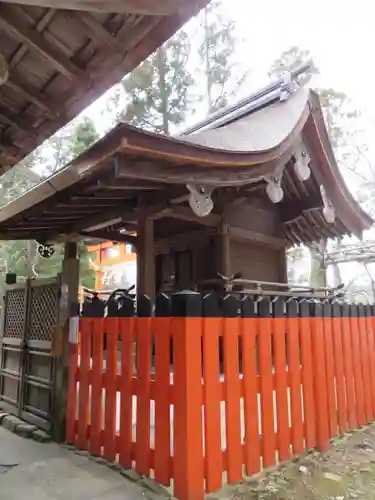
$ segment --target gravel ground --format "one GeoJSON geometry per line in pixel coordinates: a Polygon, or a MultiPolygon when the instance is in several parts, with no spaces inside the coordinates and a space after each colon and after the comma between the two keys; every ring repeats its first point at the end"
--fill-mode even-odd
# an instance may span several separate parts
{"type": "Polygon", "coordinates": [[[346,435],[334,441],[329,452],[324,454],[316,453],[309,454],[289,463],[281,465],[277,470],[262,476],[258,479],[248,479],[220,494],[220,498],[229,498],[233,500],[259,500],[263,499],[276,500],[296,499],[301,500],[347,500],[351,499],[370,500],[375,499],[375,423],[370,426],[346,435]]]}

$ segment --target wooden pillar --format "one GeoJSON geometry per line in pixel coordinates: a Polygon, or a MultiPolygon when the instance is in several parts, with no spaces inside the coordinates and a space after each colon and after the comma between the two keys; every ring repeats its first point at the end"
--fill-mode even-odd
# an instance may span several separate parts
{"type": "Polygon", "coordinates": [[[155,293],[155,263],[154,240],[154,220],[150,218],[143,218],[138,221],[137,240],[137,294],[141,295],[145,294],[152,298],[155,293]]]}
{"type": "Polygon", "coordinates": [[[61,291],[59,307],[59,318],[58,325],[55,332],[53,345],[54,367],[53,408],[53,437],[56,441],[61,442],[65,439],[68,380],[69,342],[69,334],[70,318],[78,317],[78,298],[79,276],[79,260],[77,257],[77,243],[73,242],[66,242],[64,252],[64,259],[62,264],[61,283],[61,291]]]}
{"type": "Polygon", "coordinates": [[[218,230],[217,234],[215,236],[215,246],[216,268],[216,272],[218,272],[225,276],[229,277],[231,273],[230,250],[230,230],[229,226],[223,224],[218,230]]]}

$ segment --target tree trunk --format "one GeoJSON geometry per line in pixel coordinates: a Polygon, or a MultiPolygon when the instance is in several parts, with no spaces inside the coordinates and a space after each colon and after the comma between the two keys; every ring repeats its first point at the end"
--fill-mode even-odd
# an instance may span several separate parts
{"type": "Polygon", "coordinates": [[[206,87],[208,110],[208,116],[212,113],[213,109],[212,86],[211,74],[210,55],[210,39],[208,31],[208,8],[205,8],[204,15],[204,27],[205,47],[206,83],[206,87]]]}
{"type": "Polygon", "coordinates": [[[169,135],[169,120],[168,101],[168,97],[166,91],[166,56],[164,47],[160,47],[157,52],[157,60],[158,80],[159,90],[161,102],[160,106],[160,110],[162,118],[162,130],[165,135],[169,135]]]}

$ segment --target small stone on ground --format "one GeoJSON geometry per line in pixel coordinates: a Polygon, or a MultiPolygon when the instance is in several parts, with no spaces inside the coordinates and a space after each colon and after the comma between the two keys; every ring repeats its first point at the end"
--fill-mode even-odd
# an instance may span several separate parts
{"type": "Polygon", "coordinates": [[[17,417],[12,415],[7,415],[3,418],[2,425],[3,427],[12,432],[14,432],[18,425],[22,424],[24,422],[17,417]]]}
{"type": "Polygon", "coordinates": [[[37,430],[37,427],[33,425],[25,423],[22,423],[17,426],[15,430],[16,434],[17,434],[22,437],[26,438],[30,438],[31,437],[33,432],[37,430]]]}
{"type": "Polygon", "coordinates": [[[41,443],[50,442],[51,440],[51,436],[43,430],[38,429],[32,432],[32,438],[36,441],[41,443]]]}

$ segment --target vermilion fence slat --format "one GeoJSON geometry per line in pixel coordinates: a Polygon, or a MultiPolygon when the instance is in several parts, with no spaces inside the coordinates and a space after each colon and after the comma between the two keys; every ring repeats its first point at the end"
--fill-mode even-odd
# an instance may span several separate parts
{"type": "Polygon", "coordinates": [[[290,430],[289,423],[288,382],[286,356],[286,323],[283,300],[277,299],[273,305],[273,312],[275,317],[271,321],[271,325],[273,332],[274,360],[275,374],[276,405],[277,415],[277,437],[278,455],[279,461],[287,461],[290,457],[290,430]]]}
{"type": "Polygon", "coordinates": [[[78,345],[80,333],[79,332],[78,338],[72,339],[77,343],[69,342],[69,355],[68,364],[69,368],[68,391],[67,397],[66,440],[68,444],[74,444],[76,437],[76,426],[77,404],[77,383],[78,361],[78,345]]]}
{"type": "Polygon", "coordinates": [[[93,327],[92,348],[92,373],[91,396],[91,413],[90,420],[91,424],[90,433],[90,450],[94,455],[101,456],[103,420],[103,346],[104,334],[104,318],[96,318],[92,320],[93,327]]]}
{"type": "Polygon", "coordinates": [[[316,407],[316,417],[317,445],[322,452],[328,450],[329,444],[329,431],[328,408],[327,383],[325,359],[325,352],[324,339],[322,311],[321,304],[313,304],[315,317],[310,318],[311,326],[311,338],[313,361],[313,371],[314,391],[316,407]]]}
{"type": "Polygon", "coordinates": [[[261,403],[262,445],[263,467],[267,467],[275,465],[276,437],[275,433],[274,420],[273,379],[272,347],[271,320],[269,316],[269,303],[268,299],[263,299],[258,303],[259,327],[258,331],[259,347],[260,386],[261,403]]]}
{"type": "Polygon", "coordinates": [[[342,307],[342,315],[341,326],[343,341],[344,370],[345,376],[346,407],[347,409],[347,419],[349,428],[352,429],[356,427],[358,423],[356,408],[356,402],[354,380],[353,352],[350,326],[349,311],[349,306],[345,303],[342,307]]]}
{"type": "Polygon", "coordinates": [[[130,317],[128,318],[121,318],[119,322],[119,328],[121,336],[121,371],[120,394],[120,432],[119,463],[125,468],[130,468],[132,465],[131,451],[132,439],[132,425],[133,403],[132,387],[133,365],[133,345],[135,322],[135,318],[130,317]]]}
{"type": "Polygon", "coordinates": [[[313,372],[312,346],[311,341],[311,326],[309,305],[306,301],[299,304],[299,341],[301,348],[301,370],[303,401],[304,427],[305,435],[305,445],[307,449],[313,448],[317,445],[316,432],[316,407],[314,391],[313,372]]]}
{"type": "Polygon", "coordinates": [[[150,380],[151,356],[151,318],[148,317],[136,318],[137,352],[137,413],[136,436],[136,470],[141,474],[148,475],[150,470],[150,397],[151,393],[150,380]]]}
{"type": "Polygon", "coordinates": [[[373,306],[369,305],[366,308],[366,321],[368,340],[369,355],[370,369],[370,375],[372,398],[372,414],[375,418],[375,362],[374,364],[375,356],[375,351],[374,332],[373,323],[371,315],[373,311],[373,306]]]}
{"type": "MultiPolygon", "coordinates": [[[[174,407],[174,463],[175,497],[187,500],[193,500],[204,497],[204,465],[202,443],[202,360],[201,350],[202,330],[202,317],[173,317],[172,321],[174,366],[174,392],[175,396],[174,407]]],[[[200,301],[196,304],[193,296],[192,303],[185,303],[186,308],[196,309],[200,301]]],[[[178,314],[178,303],[174,315],[178,314]]]]}
{"type": "Polygon", "coordinates": [[[224,308],[227,316],[223,320],[224,385],[225,391],[226,410],[225,414],[226,426],[227,469],[229,482],[236,482],[242,478],[242,456],[241,433],[240,405],[241,391],[239,376],[239,318],[237,318],[238,302],[234,297],[229,296],[224,299],[224,308]]]}
{"type": "Polygon", "coordinates": [[[369,327],[368,329],[369,324],[367,316],[367,306],[364,306],[364,311],[363,326],[364,334],[366,341],[366,361],[368,369],[368,375],[367,373],[368,383],[368,392],[369,396],[368,407],[368,413],[369,421],[372,421],[374,419],[375,415],[373,408],[374,404],[375,394],[373,391],[373,382],[372,384],[373,376],[373,361],[374,359],[372,355],[372,345],[371,341],[369,327]]]}
{"type": "Polygon", "coordinates": [[[222,458],[221,413],[221,395],[219,361],[219,338],[221,323],[217,302],[213,296],[209,295],[203,300],[203,374],[204,388],[203,392],[204,410],[204,434],[206,465],[206,492],[212,492],[221,488],[222,484],[223,462],[222,458]]]}
{"type": "Polygon", "coordinates": [[[159,317],[154,319],[155,353],[155,458],[154,463],[155,475],[155,479],[162,484],[169,486],[172,473],[170,466],[171,440],[170,431],[170,406],[171,402],[170,397],[170,381],[171,377],[170,354],[171,324],[170,318],[159,317]]]}
{"type": "Polygon", "coordinates": [[[83,319],[81,323],[81,340],[80,361],[79,372],[80,376],[79,391],[79,403],[78,426],[77,446],[82,449],[87,449],[88,443],[89,408],[90,399],[89,392],[89,385],[91,348],[92,328],[92,320],[83,319]]]}
{"type": "Polygon", "coordinates": [[[301,385],[300,351],[299,338],[299,325],[298,310],[296,301],[292,301],[286,305],[288,317],[287,322],[287,340],[288,366],[290,386],[290,396],[292,449],[294,455],[302,453],[304,449],[304,440],[303,419],[302,408],[301,385]]]}
{"type": "Polygon", "coordinates": [[[260,463],[261,453],[259,437],[258,385],[257,368],[257,357],[256,346],[258,321],[255,317],[254,302],[247,298],[242,303],[241,337],[242,339],[242,355],[244,399],[245,439],[245,463],[247,476],[260,471],[260,463]]]}
{"type": "Polygon", "coordinates": [[[364,309],[364,305],[360,305],[358,308],[359,315],[358,320],[359,340],[359,344],[361,364],[361,369],[363,385],[364,405],[366,423],[372,421],[372,399],[371,395],[370,374],[370,368],[367,335],[366,321],[364,309]]]}
{"type": "Polygon", "coordinates": [[[358,423],[363,426],[366,422],[365,415],[363,385],[361,364],[358,323],[357,310],[356,306],[350,306],[350,329],[352,345],[353,370],[354,374],[354,381],[356,405],[357,417],[358,423]]]}
{"type": "Polygon", "coordinates": [[[104,457],[108,460],[112,462],[114,461],[117,453],[116,446],[116,416],[117,394],[116,380],[117,374],[117,349],[118,329],[119,319],[109,317],[104,320],[104,329],[107,335],[106,364],[106,380],[105,403],[105,416],[104,439],[104,457]]]}
{"type": "Polygon", "coordinates": [[[329,434],[331,439],[337,435],[337,410],[336,397],[335,382],[334,359],[334,355],[332,331],[332,321],[331,304],[327,303],[323,305],[323,311],[324,317],[323,321],[324,325],[323,329],[325,353],[326,371],[327,390],[328,410],[329,434]]]}
{"type": "Polygon", "coordinates": [[[333,335],[334,357],[334,363],[336,387],[337,399],[338,422],[340,433],[343,433],[348,429],[345,393],[344,364],[344,360],[342,336],[342,329],[341,331],[342,322],[340,316],[340,306],[336,303],[333,307],[332,330],[333,335]]]}

